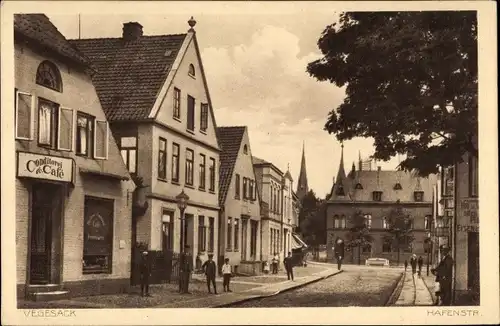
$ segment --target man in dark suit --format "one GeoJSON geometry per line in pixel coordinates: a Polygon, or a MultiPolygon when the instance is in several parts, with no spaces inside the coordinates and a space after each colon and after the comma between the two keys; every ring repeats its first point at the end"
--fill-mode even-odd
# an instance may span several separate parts
{"type": "Polygon", "coordinates": [[[441,295],[442,305],[448,306],[451,305],[452,297],[452,284],[453,268],[454,262],[450,254],[450,249],[447,247],[442,247],[441,250],[443,257],[438,265],[434,271],[437,277],[436,278],[440,284],[440,289],[441,295]]]}
{"type": "Polygon", "coordinates": [[[190,248],[189,246],[185,246],[185,252],[182,253],[180,259],[180,287],[179,292],[181,293],[190,294],[189,289],[189,281],[193,266],[193,258],[191,254],[190,253],[190,248]]]}
{"type": "Polygon", "coordinates": [[[213,260],[213,254],[209,254],[208,256],[208,260],[203,263],[202,268],[204,270],[206,277],[208,292],[211,293],[210,284],[212,283],[214,289],[214,293],[217,294],[216,283],[216,270],[217,272],[216,264],[213,260]]]}
{"type": "Polygon", "coordinates": [[[286,269],[288,280],[294,280],[293,271],[293,267],[292,254],[293,253],[289,252],[287,257],[283,261],[285,269],[286,269]]]}
{"type": "Polygon", "coordinates": [[[143,251],[141,258],[140,273],[141,279],[141,296],[150,296],[149,291],[149,278],[151,273],[150,262],[148,255],[148,251],[143,251]]]}

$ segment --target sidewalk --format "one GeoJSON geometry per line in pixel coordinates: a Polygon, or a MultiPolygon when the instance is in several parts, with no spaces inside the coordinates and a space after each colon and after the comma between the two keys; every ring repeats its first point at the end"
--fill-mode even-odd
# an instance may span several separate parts
{"type": "Polygon", "coordinates": [[[429,306],[433,305],[433,299],[423,279],[418,277],[417,274],[413,276],[411,271],[407,271],[405,277],[403,287],[399,296],[394,306],[429,306]]]}

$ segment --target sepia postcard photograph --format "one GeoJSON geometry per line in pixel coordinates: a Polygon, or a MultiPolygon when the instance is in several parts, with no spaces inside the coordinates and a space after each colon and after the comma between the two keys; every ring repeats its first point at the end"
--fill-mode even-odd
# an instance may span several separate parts
{"type": "Polygon", "coordinates": [[[270,1],[3,1],[1,8],[2,321],[7,325],[106,325],[387,324],[499,324],[499,299],[498,131],[496,3],[488,1],[390,1],[384,2],[270,1]]]}

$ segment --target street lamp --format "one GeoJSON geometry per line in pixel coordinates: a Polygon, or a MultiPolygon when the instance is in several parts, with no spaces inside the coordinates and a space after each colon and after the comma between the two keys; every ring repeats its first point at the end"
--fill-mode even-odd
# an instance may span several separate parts
{"type": "Polygon", "coordinates": [[[184,212],[187,206],[187,203],[189,199],[189,196],[182,190],[180,194],[176,196],[177,204],[178,207],[180,211],[180,253],[183,253],[184,251],[184,212]]]}
{"type": "Polygon", "coordinates": [[[427,233],[427,237],[425,240],[424,244],[427,254],[427,268],[426,273],[428,277],[429,275],[430,255],[431,247],[432,249],[432,244],[431,233],[429,232],[427,233]]]}

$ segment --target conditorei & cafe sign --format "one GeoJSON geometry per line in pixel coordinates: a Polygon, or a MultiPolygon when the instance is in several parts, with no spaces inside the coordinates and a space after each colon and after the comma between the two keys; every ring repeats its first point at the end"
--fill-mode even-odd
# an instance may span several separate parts
{"type": "Polygon", "coordinates": [[[74,163],[73,159],[69,158],[60,157],[23,152],[18,152],[17,169],[17,177],[24,177],[48,180],[58,181],[72,183],[73,181],[73,171],[74,163]]]}

